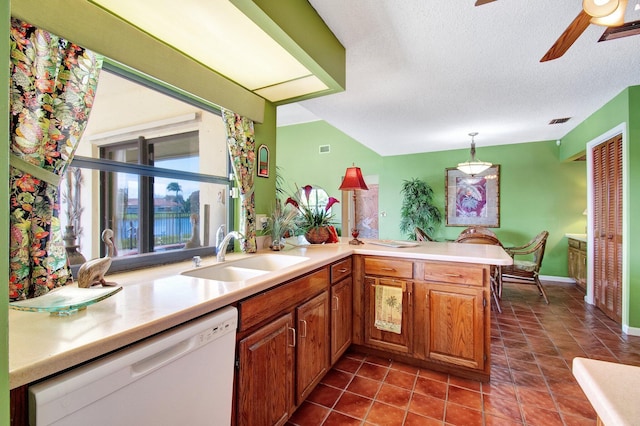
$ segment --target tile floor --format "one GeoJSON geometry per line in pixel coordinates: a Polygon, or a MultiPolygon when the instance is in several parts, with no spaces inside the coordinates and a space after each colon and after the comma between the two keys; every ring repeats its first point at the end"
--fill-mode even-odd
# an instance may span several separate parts
{"type": "Polygon", "coordinates": [[[549,283],[545,284],[551,305],[544,304],[534,286],[505,283],[502,302],[503,314],[492,312],[492,375],[490,383],[482,383],[413,367],[400,363],[350,352],[341,359],[294,414],[288,424],[301,426],[324,425],[596,425],[596,415],[571,373],[571,360],[577,356],[640,365],[640,337],[624,336],[617,325],[598,310],[584,303],[582,294],[573,284],[549,283]]]}

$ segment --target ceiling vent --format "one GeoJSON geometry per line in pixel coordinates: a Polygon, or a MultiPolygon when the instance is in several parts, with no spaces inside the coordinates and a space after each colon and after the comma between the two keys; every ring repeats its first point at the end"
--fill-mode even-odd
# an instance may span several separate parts
{"type": "Polygon", "coordinates": [[[552,119],[549,123],[549,125],[560,124],[565,123],[571,119],[571,117],[564,117],[566,118],[562,118],[552,119]]]}

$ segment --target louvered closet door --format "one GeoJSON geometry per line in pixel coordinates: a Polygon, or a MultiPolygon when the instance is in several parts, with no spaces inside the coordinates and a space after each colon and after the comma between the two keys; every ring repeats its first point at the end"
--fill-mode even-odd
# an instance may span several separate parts
{"type": "Polygon", "coordinates": [[[594,148],[592,152],[594,172],[594,274],[594,293],[596,305],[608,316],[619,323],[621,322],[622,295],[622,136],[618,135],[594,148]]]}

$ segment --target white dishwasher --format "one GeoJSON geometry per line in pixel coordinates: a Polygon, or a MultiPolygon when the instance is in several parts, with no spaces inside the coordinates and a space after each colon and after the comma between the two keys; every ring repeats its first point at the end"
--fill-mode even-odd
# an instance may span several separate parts
{"type": "Polygon", "coordinates": [[[55,425],[101,426],[190,425],[230,425],[231,416],[237,310],[231,306],[187,323],[116,352],[98,360],[29,387],[30,424],[34,426],[55,425]]]}

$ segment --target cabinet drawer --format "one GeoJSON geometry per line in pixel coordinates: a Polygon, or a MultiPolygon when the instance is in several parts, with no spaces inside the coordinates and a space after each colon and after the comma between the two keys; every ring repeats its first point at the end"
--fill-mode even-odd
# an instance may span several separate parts
{"type": "Polygon", "coordinates": [[[424,280],[429,281],[433,281],[446,283],[470,285],[482,286],[484,282],[484,267],[459,263],[424,263],[424,280]]]}
{"type": "Polygon", "coordinates": [[[569,247],[571,247],[584,251],[586,251],[586,242],[570,238],[569,237],[568,242],[569,247]]]}
{"type": "Polygon", "coordinates": [[[349,258],[342,260],[331,265],[331,283],[333,284],[338,282],[347,276],[351,274],[352,270],[352,260],[350,256],[349,258]]]}
{"type": "Polygon", "coordinates": [[[378,275],[401,278],[413,278],[413,261],[384,258],[385,259],[380,258],[364,257],[364,272],[368,275],[378,275]]]}
{"type": "Polygon", "coordinates": [[[301,303],[322,291],[328,289],[329,279],[329,271],[326,267],[317,271],[270,290],[258,295],[252,297],[238,304],[239,312],[239,331],[244,331],[301,303]]]}

